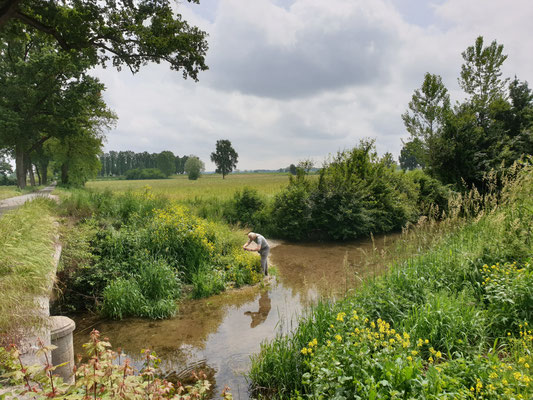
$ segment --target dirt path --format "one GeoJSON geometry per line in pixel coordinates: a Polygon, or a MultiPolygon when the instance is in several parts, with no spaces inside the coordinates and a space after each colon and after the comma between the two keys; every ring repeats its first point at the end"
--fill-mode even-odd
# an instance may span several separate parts
{"type": "Polygon", "coordinates": [[[54,189],[56,185],[52,185],[44,188],[36,192],[19,196],[8,198],[0,201],[0,216],[4,213],[8,211],[16,208],[28,201],[31,201],[38,197],[44,197],[55,198],[57,197],[50,194],[54,189]]]}

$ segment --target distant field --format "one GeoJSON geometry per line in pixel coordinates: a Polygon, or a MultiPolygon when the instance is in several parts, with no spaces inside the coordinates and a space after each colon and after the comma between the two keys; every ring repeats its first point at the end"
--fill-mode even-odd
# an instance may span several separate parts
{"type": "Polygon", "coordinates": [[[176,176],[169,179],[153,180],[105,180],[91,181],[86,184],[87,188],[95,190],[103,190],[108,189],[114,192],[125,192],[129,190],[136,191],[143,191],[147,185],[151,188],[154,194],[161,194],[171,199],[179,201],[202,200],[215,197],[220,200],[222,200],[232,197],[235,192],[245,187],[255,188],[260,193],[267,196],[272,196],[289,183],[288,173],[267,173],[263,174],[253,173],[248,174],[233,174],[229,175],[223,180],[221,175],[204,175],[199,179],[195,181],[188,180],[187,176],[176,176]]]}
{"type": "Polygon", "coordinates": [[[20,191],[17,190],[16,186],[0,186],[0,200],[21,195],[20,191]]]}

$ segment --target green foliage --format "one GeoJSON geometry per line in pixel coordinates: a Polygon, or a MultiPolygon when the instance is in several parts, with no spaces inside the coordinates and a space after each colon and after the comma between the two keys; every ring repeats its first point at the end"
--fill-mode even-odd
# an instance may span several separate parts
{"type": "Polygon", "coordinates": [[[523,321],[533,321],[533,268],[529,262],[519,266],[516,262],[511,264],[507,263],[501,265],[497,263],[489,267],[486,263],[482,268],[482,274],[484,279],[482,283],[484,290],[483,298],[487,305],[489,314],[492,318],[492,329],[497,336],[503,336],[510,331],[515,331],[520,328],[523,321]]]}
{"type": "Polygon", "coordinates": [[[299,175],[291,181],[289,188],[276,196],[273,210],[274,222],[280,236],[296,239],[313,238],[344,240],[368,235],[372,233],[386,232],[400,228],[408,222],[417,218],[416,201],[416,187],[404,175],[397,173],[385,158],[380,160],[374,150],[374,142],[362,142],[359,146],[351,150],[338,153],[320,172],[318,184],[311,183],[306,180],[304,171],[299,170],[299,175]]]}
{"type": "MultiPolygon", "coordinates": [[[[460,355],[484,350],[487,345],[487,333],[489,322],[489,313],[475,305],[475,297],[464,292],[456,293],[445,290],[428,294],[424,303],[416,306],[411,309],[406,319],[402,321],[401,327],[413,337],[428,339],[434,348],[448,355],[460,355]]],[[[426,354],[427,358],[431,354],[426,354]]]]}
{"type": "Polygon", "coordinates": [[[516,78],[509,83],[509,79],[503,79],[501,69],[507,56],[503,54],[503,46],[494,41],[485,47],[483,37],[478,37],[473,46],[469,46],[462,54],[464,61],[459,79],[459,83],[466,95],[467,99],[450,109],[448,95],[440,78],[430,74],[426,75],[421,89],[415,91],[407,112],[402,115],[407,130],[412,139],[403,146],[401,164],[413,166],[414,160],[432,175],[447,184],[452,184],[462,190],[469,190],[473,185],[484,193],[484,176],[493,170],[501,172],[523,156],[533,153],[533,95],[526,82],[521,82],[516,78]]]}
{"type": "Polygon", "coordinates": [[[130,192],[122,195],[113,195],[109,192],[93,192],[77,190],[64,200],[63,208],[67,214],[83,217],[80,229],[91,233],[77,241],[75,233],[71,235],[71,254],[86,255],[86,245],[90,242],[91,258],[66,257],[61,278],[63,290],[62,303],[79,310],[101,304],[103,313],[113,318],[122,318],[128,316],[139,316],[151,318],[167,318],[176,312],[176,300],[181,297],[181,282],[192,285],[192,295],[196,297],[207,296],[224,290],[227,285],[237,286],[258,282],[261,277],[259,273],[259,257],[241,250],[242,237],[225,226],[204,220],[195,216],[185,207],[157,198],[148,190],[144,194],[130,192]],[[99,227],[95,234],[91,227],[99,227]]]}
{"type": "Polygon", "coordinates": [[[226,217],[229,222],[234,223],[239,222],[245,226],[252,227],[258,227],[258,216],[259,214],[265,206],[265,202],[261,197],[256,189],[245,187],[241,190],[237,190],[234,195],[233,200],[230,206],[229,212],[226,213],[226,217]]]}
{"type": "Polygon", "coordinates": [[[435,178],[433,178],[421,170],[413,170],[406,173],[408,179],[413,181],[418,186],[417,207],[421,216],[422,215],[440,217],[442,213],[448,211],[448,201],[451,195],[450,189],[435,178]]]}
{"type": "MultiPolygon", "coordinates": [[[[533,346],[531,304],[531,268],[528,260],[533,250],[531,236],[533,197],[533,171],[530,164],[524,164],[521,169],[508,171],[511,177],[502,193],[485,202],[473,219],[459,211],[471,207],[476,195],[464,196],[459,204],[456,199],[446,219],[424,234],[414,245],[415,255],[393,264],[385,275],[363,283],[353,294],[317,314],[304,318],[293,332],[280,335],[271,342],[263,345],[260,354],[253,359],[250,375],[253,389],[274,398],[517,398],[532,398],[531,350],[533,346]],[[431,243],[427,251],[419,252],[424,243],[431,243]]],[[[410,242],[400,241],[398,247],[401,255],[410,242]]]]}
{"type": "Polygon", "coordinates": [[[233,148],[229,140],[218,140],[216,144],[216,148],[215,152],[211,153],[211,161],[213,161],[217,167],[215,173],[221,173],[224,179],[225,176],[233,171],[237,164],[238,156],[237,152],[233,148]]]}
{"type": "Polygon", "coordinates": [[[62,183],[81,185],[99,169],[97,156],[102,146],[103,130],[109,127],[116,117],[107,107],[101,96],[104,86],[95,78],[84,73],[91,65],[90,61],[68,52],[58,52],[53,42],[45,35],[35,32],[31,34],[19,32],[20,24],[12,23],[8,28],[0,30],[0,54],[10,53],[10,57],[0,57],[0,148],[8,150],[15,155],[18,186],[22,188],[26,186],[26,173],[33,160],[38,163],[44,176],[50,156],[54,159],[61,170],[62,183]]]}
{"type": "Polygon", "coordinates": [[[202,266],[199,270],[194,273],[192,277],[193,293],[192,293],[194,298],[198,298],[207,297],[211,295],[220,293],[225,290],[225,283],[224,281],[223,272],[219,270],[213,270],[202,266]]]}
{"type": "Polygon", "coordinates": [[[144,169],[133,169],[126,171],[125,176],[126,180],[132,180],[153,179],[163,179],[168,177],[158,169],[154,168],[146,168],[144,169]]]}
{"type": "Polygon", "coordinates": [[[137,316],[158,319],[171,317],[177,310],[176,300],[180,297],[181,285],[176,273],[165,261],[146,259],[135,265],[135,269],[130,278],[119,278],[113,281],[103,290],[103,298],[102,311],[103,315],[118,319],[130,316],[137,316]]]}
{"type": "Polygon", "coordinates": [[[9,4],[0,10],[0,28],[4,30],[11,29],[18,39],[26,37],[29,24],[34,32],[41,31],[58,44],[57,52],[71,54],[78,58],[87,60],[91,66],[99,64],[105,66],[110,60],[113,66],[120,70],[123,65],[127,66],[131,72],[137,72],[141,66],[151,62],[169,62],[171,70],[182,71],[184,79],[188,76],[196,80],[199,72],[207,69],[204,58],[207,50],[206,33],[194,26],[190,26],[173,8],[171,2],[146,2],[140,9],[130,4],[120,4],[110,1],[96,4],[91,2],[60,3],[46,2],[33,3],[24,1],[9,4]],[[19,15],[26,16],[20,19],[19,15]]]}
{"type": "Polygon", "coordinates": [[[186,161],[184,166],[184,170],[188,175],[188,179],[191,180],[197,180],[201,175],[201,171],[202,173],[205,169],[205,165],[204,164],[198,157],[194,156],[189,156],[186,161]]]}
{"type": "Polygon", "coordinates": [[[412,170],[425,167],[425,163],[423,159],[424,153],[423,145],[420,139],[415,137],[411,140],[404,143],[402,148],[400,152],[399,160],[400,166],[403,170],[412,170]]]}
{"type": "Polygon", "coordinates": [[[292,240],[301,240],[306,238],[310,234],[311,224],[311,216],[313,204],[310,199],[310,185],[305,181],[300,179],[298,180],[292,180],[288,187],[276,195],[272,210],[272,217],[274,224],[274,229],[277,234],[282,237],[286,237],[292,240]]]}
{"type": "Polygon", "coordinates": [[[175,173],[175,158],[174,154],[170,151],[164,151],[157,155],[156,160],[156,164],[158,169],[167,177],[175,173]]]}

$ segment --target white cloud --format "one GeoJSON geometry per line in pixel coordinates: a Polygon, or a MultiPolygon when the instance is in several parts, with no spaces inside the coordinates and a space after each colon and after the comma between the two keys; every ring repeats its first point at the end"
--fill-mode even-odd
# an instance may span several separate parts
{"type": "Polygon", "coordinates": [[[206,163],[208,169],[215,169],[208,159],[217,139],[230,139],[239,154],[239,169],[278,168],[308,157],[320,162],[329,153],[356,145],[362,137],[375,137],[379,152],[390,151],[398,155],[405,132],[400,115],[405,109],[414,89],[420,86],[425,72],[440,74],[455,99],[460,100],[457,79],[462,61],[461,52],[481,34],[489,42],[494,39],[503,44],[509,56],[504,69],[504,74],[524,80],[532,80],[533,53],[527,49],[527,40],[533,33],[528,21],[533,13],[533,4],[525,0],[506,2],[494,0],[450,0],[431,3],[420,0],[253,0],[203,0],[200,6],[186,3],[182,4],[180,10],[186,20],[208,31],[210,47],[207,60],[210,70],[200,74],[198,83],[183,79],[164,65],[147,66],[136,76],[110,69],[97,72],[108,87],[105,97],[121,118],[116,129],[108,134],[107,149],[156,152],[167,149],[177,154],[198,154],[206,163]]]}

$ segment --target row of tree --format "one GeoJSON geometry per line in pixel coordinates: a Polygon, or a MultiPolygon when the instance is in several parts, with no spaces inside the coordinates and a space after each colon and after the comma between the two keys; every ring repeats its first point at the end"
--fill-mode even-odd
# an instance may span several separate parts
{"type": "MultiPolygon", "coordinates": [[[[111,151],[108,153],[103,153],[99,156],[101,167],[98,176],[123,176],[130,170],[158,169],[163,175],[168,176],[175,174],[182,174],[187,173],[190,179],[197,179],[205,169],[205,165],[197,156],[191,155],[182,157],[175,155],[170,151],[164,151],[160,153],[147,153],[149,152],[136,153],[132,151],[111,151]]],[[[229,140],[218,140],[215,151],[211,154],[211,159],[216,165],[216,173],[221,173],[223,178],[234,170],[237,164],[238,159],[238,155],[229,140]]]]}
{"type": "Polygon", "coordinates": [[[132,151],[112,151],[105,153],[100,154],[99,159],[102,166],[97,176],[121,176],[125,175],[127,171],[134,169],[141,169],[156,168],[160,170],[165,176],[169,176],[173,174],[181,174],[185,173],[185,164],[190,156],[176,156],[170,151],[164,151],[160,153],[147,153],[149,152],[136,153],[132,151]]]}
{"type": "Polygon", "coordinates": [[[474,45],[469,47],[462,54],[464,61],[458,81],[466,96],[465,100],[452,106],[448,92],[440,76],[427,73],[420,89],[415,90],[407,110],[402,116],[407,130],[410,134],[409,140],[403,144],[399,161],[403,169],[422,168],[445,183],[460,186],[464,185],[481,187],[484,175],[493,169],[497,170],[504,166],[508,166],[521,157],[533,154],[533,93],[527,83],[518,79],[502,78],[501,68],[507,57],[503,52],[503,46],[494,41],[485,47],[483,37],[478,37],[474,45]]]}

